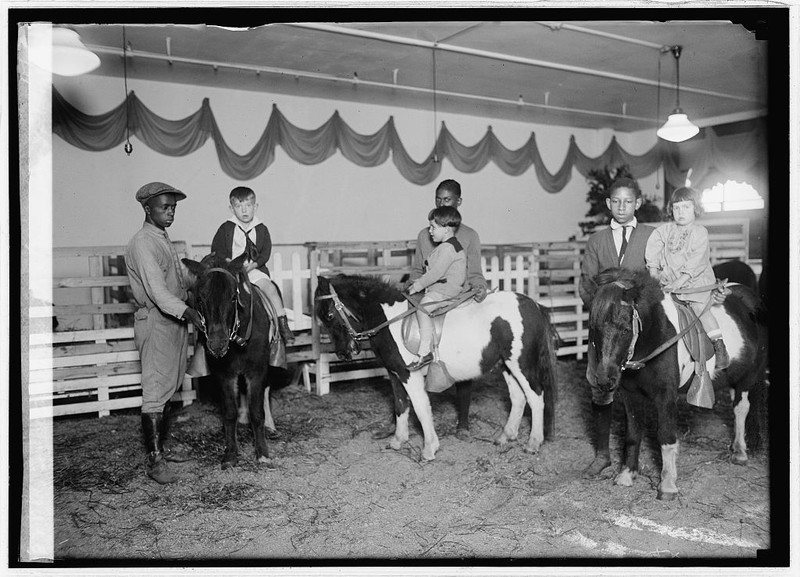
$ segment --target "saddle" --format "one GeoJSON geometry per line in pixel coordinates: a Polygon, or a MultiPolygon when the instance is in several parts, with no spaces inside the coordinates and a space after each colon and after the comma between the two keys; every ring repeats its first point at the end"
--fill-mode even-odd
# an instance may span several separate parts
{"type": "MultiPolygon", "coordinates": [[[[409,310],[421,310],[434,319],[434,336],[433,347],[437,348],[440,342],[446,313],[456,308],[472,305],[474,295],[478,292],[475,288],[461,292],[458,296],[441,302],[446,303],[430,309],[430,305],[421,305],[422,293],[410,295],[404,293],[404,297],[409,301],[409,310]]],[[[414,354],[418,354],[420,342],[419,325],[415,314],[411,314],[402,319],[401,332],[404,343],[408,351],[414,354]]]]}
{"type": "MultiPolygon", "coordinates": [[[[439,359],[438,348],[440,342],[446,313],[454,309],[472,305],[474,296],[479,290],[471,289],[466,291],[462,291],[458,296],[443,302],[444,304],[431,308],[427,305],[421,305],[422,294],[408,295],[404,293],[405,298],[409,301],[409,310],[421,310],[434,319],[434,336],[432,346],[434,360],[428,367],[425,379],[425,389],[430,392],[441,392],[452,386],[456,382],[448,372],[444,362],[439,359]]],[[[418,354],[420,343],[420,337],[419,324],[415,314],[411,314],[403,319],[401,327],[401,334],[406,348],[414,354],[418,354]]]]}
{"type": "Polygon", "coordinates": [[[706,363],[714,354],[713,344],[699,321],[696,322],[697,316],[691,306],[680,300],[673,293],[672,298],[678,312],[679,326],[679,331],[684,331],[688,325],[695,323],[682,339],[691,357],[695,362],[695,369],[691,384],[687,393],[687,402],[693,405],[705,408],[712,408],[714,403],[714,392],[710,377],[706,368],[706,363]]]}
{"type": "Polygon", "coordinates": [[[259,297],[266,310],[270,320],[270,324],[268,337],[269,347],[269,365],[274,367],[287,368],[286,353],[286,349],[278,329],[278,317],[277,312],[271,302],[267,297],[263,290],[252,282],[250,285],[254,291],[259,297]]]}

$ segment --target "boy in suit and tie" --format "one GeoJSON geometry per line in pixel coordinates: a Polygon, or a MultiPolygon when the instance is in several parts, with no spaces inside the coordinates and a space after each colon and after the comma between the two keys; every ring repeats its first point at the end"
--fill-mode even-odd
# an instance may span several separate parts
{"type": "MultiPolygon", "coordinates": [[[[606,204],[611,212],[612,219],[609,227],[590,236],[587,243],[584,256],[581,264],[580,295],[587,309],[591,306],[591,293],[587,288],[597,274],[609,268],[621,267],[629,269],[646,269],[645,251],[649,237],[654,229],[646,224],[638,223],[634,213],[642,206],[642,194],[637,182],[630,178],[619,178],[609,188],[606,204]]],[[[587,355],[588,364],[586,376],[592,392],[592,411],[597,436],[595,459],[585,472],[585,476],[595,476],[610,464],[609,441],[610,424],[612,413],[613,394],[602,391],[597,388],[595,375],[597,363],[595,350],[590,340],[587,355]]]]}

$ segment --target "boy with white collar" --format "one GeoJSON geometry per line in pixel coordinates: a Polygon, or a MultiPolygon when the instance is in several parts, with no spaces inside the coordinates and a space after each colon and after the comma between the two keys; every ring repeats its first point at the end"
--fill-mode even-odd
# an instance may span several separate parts
{"type": "Polygon", "coordinates": [[[240,186],[233,189],[229,194],[230,209],[234,216],[220,226],[212,242],[211,251],[231,261],[246,252],[245,269],[251,282],[263,290],[276,311],[280,335],[286,345],[294,344],[295,337],[288,324],[281,296],[271,279],[266,264],[270,257],[272,245],[269,230],[256,215],[258,205],[254,191],[248,187],[240,186]]]}

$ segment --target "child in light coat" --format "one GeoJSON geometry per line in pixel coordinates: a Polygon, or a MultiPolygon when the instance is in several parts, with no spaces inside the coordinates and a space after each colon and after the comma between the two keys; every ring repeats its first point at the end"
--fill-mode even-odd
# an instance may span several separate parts
{"type": "MultiPolygon", "coordinates": [[[[429,312],[438,308],[434,303],[440,303],[460,294],[466,279],[467,266],[465,251],[454,235],[461,223],[461,215],[454,206],[439,206],[429,213],[429,233],[436,247],[430,254],[425,262],[425,273],[413,282],[408,292],[412,294],[425,291],[425,295],[421,300],[421,306],[429,312]]],[[[408,365],[408,369],[412,371],[419,370],[433,361],[432,346],[434,327],[433,319],[423,311],[416,311],[420,331],[420,345],[417,360],[408,365]]]]}
{"type": "MultiPolygon", "coordinates": [[[[677,290],[711,286],[717,282],[710,260],[708,230],[694,220],[704,212],[699,193],[692,188],[684,187],[675,190],[670,200],[667,213],[674,220],[658,227],[649,238],[645,254],[646,264],[651,275],[659,280],[663,289],[668,292],[677,290]]],[[[716,369],[723,369],[730,365],[730,361],[719,325],[710,310],[703,313],[706,304],[711,296],[711,288],[707,291],[676,294],[677,298],[688,303],[699,317],[701,323],[714,345],[716,369]]]]}

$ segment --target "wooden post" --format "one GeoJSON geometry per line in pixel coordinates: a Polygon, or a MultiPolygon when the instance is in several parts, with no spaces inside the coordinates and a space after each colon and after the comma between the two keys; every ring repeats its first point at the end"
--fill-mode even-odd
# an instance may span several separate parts
{"type": "MultiPolygon", "coordinates": [[[[582,300],[575,305],[576,321],[576,358],[580,361],[584,355],[583,320],[582,317],[583,307],[582,300]]],[[[573,249],[576,258],[573,264],[574,278],[574,293],[580,300],[580,277],[581,253],[579,245],[573,249]]]]}
{"type": "MultiPolygon", "coordinates": [[[[89,261],[90,277],[103,277],[103,265],[101,256],[90,256],[89,261]]],[[[93,287],[91,290],[91,298],[92,304],[104,304],[104,287],[93,287]]],[[[104,314],[93,314],[93,329],[97,330],[105,328],[104,314]]]]}
{"type": "Polygon", "coordinates": [[[317,395],[322,396],[330,393],[330,389],[331,378],[330,369],[329,354],[326,353],[321,354],[317,363],[316,386],[316,391],[317,395]]]}
{"type": "MultiPolygon", "coordinates": [[[[312,340],[312,355],[315,360],[316,366],[316,373],[317,393],[322,394],[319,392],[321,377],[322,379],[323,362],[321,358],[321,351],[320,336],[321,332],[318,319],[316,318],[314,297],[318,286],[318,277],[320,265],[320,251],[317,249],[309,251],[310,288],[309,299],[310,305],[312,340]]],[[[325,367],[328,371],[330,367],[325,367]]],[[[308,387],[310,390],[310,383],[308,387]]]]}
{"type": "Polygon", "coordinates": [[[537,302],[540,298],[539,291],[539,274],[540,266],[538,257],[539,255],[539,249],[533,247],[530,254],[529,273],[529,289],[528,296],[537,302]]]}

